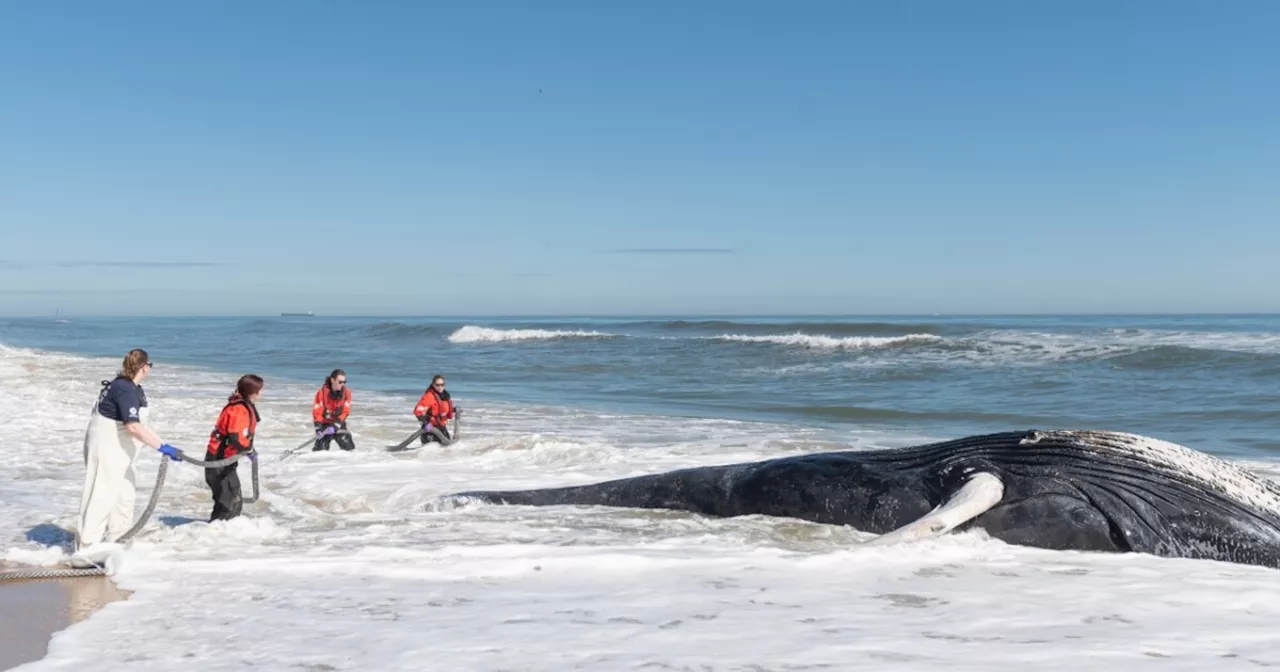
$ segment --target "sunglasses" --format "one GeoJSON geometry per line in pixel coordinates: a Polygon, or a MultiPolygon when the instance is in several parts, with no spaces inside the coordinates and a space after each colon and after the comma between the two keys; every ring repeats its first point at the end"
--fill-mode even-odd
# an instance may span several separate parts
{"type": "Polygon", "coordinates": [[[340,379],[338,380],[334,380],[335,384],[345,384],[346,380],[344,379],[340,379]]]}
{"type": "Polygon", "coordinates": [[[441,388],[445,387],[445,383],[440,382],[442,383],[437,383],[433,384],[433,387],[440,388],[441,388]]]}

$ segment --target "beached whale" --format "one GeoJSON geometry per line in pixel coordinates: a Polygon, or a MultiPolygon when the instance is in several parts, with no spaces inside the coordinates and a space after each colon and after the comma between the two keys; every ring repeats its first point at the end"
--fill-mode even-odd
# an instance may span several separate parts
{"type": "Polygon", "coordinates": [[[1049,431],[1034,430],[988,434],[898,449],[817,453],[720,466],[699,467],[578,486],[516,491],[478,491],[458,493],[447,499],[514,505],[585,505],[683,510],[710,516],[727,517],[760,514],[845,526],[881,535],[867,543],[884,544],[979,528],[1007,543],[1047,549],[1144,553],[1166,557],[1207,559],[1280,568],[1280,486],[1224,460],[1165,441],[1127,433],[1077,430],[1049,431]]]}

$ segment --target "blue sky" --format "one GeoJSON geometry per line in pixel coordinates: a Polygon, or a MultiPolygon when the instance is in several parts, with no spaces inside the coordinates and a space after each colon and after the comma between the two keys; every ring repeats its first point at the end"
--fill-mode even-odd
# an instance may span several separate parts
{"type": "Polygon", "coordinates": [[[335,314],[1106,312],[1280,311],[1280,86],[1280,2],[632,2],[6,3],[0,13],[0,314],[272,314],[286,309],[335,314]]]}

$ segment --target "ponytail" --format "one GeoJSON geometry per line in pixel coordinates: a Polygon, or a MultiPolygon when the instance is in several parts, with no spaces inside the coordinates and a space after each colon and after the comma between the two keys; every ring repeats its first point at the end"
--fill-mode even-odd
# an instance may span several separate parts
{"type": "Polygon", "coordinates": [[[132,379],[150,362],[148,353],[142,349],[132,349],[123,359],[120,375],[130,379],[132,379]]]}
{"type": "Polygon", "coordinates": [[[228,397],[229,402],[241,401],[242,400],[247,401],[255,394],[261,391],[264,385],[264,380],[260,376],[253,374],[245,374],[238,380],[235,393],[228,397]]]}

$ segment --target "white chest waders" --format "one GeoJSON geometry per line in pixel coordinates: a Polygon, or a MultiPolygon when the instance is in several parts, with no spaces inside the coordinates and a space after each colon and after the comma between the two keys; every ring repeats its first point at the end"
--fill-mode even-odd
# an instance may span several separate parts
{"type": "MultiPolygon", "coordinates": [[[[80,507],[76,543],[77,553],[96,543],[117,541],[133,524],[136,487],[135,459],[140,447],[123,423],[106,418],[99,413],[95,402],[86,432],[84,447],[86,472],[80,507]]],[[[139,410],[140,423],[146,426],[150,408],[144,407],[139,410]]]]}

